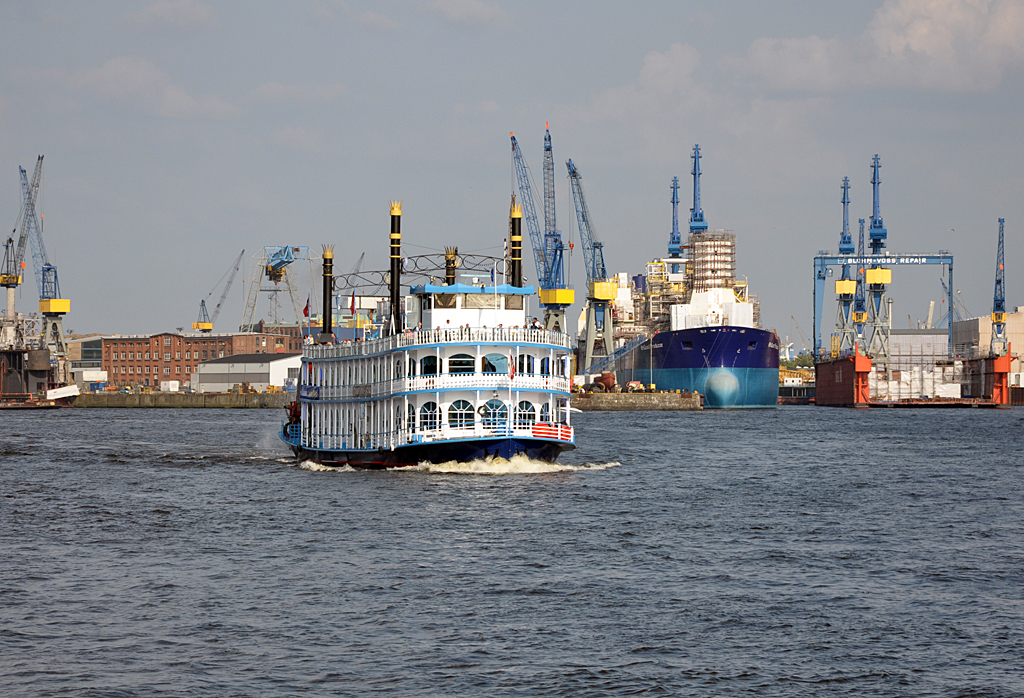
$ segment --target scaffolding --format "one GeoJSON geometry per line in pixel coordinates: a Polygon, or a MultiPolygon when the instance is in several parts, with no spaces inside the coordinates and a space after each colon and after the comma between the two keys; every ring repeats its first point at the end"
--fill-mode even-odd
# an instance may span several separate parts
{"type": "Polygon", "coordinates": [[[869,377],[869,389],[872,400],[889,401],[914,400],[924,398],[961,398],[964,379],[963,361],[949,359],[945,343],[913,344],[901,344],[893,342],[885,363],[874,367],[869,377]]]}
{"type": "Polygon", "coordinates": [[[688,288],[693,292],[697,292],[720,288],[730,288],[735,284],[736,262],[736,234],[726,230],[713,230],[705,232],[691,233],[688,238],[686,248],[692,263],[688,266],[689,276],[688,288]]]}

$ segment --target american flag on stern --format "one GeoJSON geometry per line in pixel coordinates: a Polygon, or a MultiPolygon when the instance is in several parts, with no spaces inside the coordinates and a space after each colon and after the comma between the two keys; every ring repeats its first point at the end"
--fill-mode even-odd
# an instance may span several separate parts
{"type": "Polygon", "coordinates": [[[532,436],[536,438],[557,439],[555,440],[572,441],[572,428],[566,425],[543,423],[534,423],[532,427],[532,436]]]}

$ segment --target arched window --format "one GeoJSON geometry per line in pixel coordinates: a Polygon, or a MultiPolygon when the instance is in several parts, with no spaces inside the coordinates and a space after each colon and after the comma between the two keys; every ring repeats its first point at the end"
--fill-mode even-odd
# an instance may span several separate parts
{"type": "Polygon", "coordinates": [[[448,359],[448,371],[450,374],[475,373],[475,358],[467,354],[456,354],[448,359]]]}
{"type": "Polygon", "coordinates": [[[486,402],[483,408],[482,421],[483,426],[492,428],[506,425],[508,417],[508,408],[501,400],[493,399],[486,402]]]}
{"type": "Polygon", "coordinates": [[[395,407],[395,418],[394,431],[401,431],[403,428],[403,411],[400,405],[395,407]]]}
{"type": "Polygon", "coordinates": [[[548,403],[544,403],[541,405],[540,412],[539,421],[543,423],[550,423],[550,411],[548,403]]]}
{"type": "Polygon", "coordinates": [[[423,404],[420,409],[420,430],[423,431],[433,430],[439,428],[440,422],[440,411],[436,403],[431,401],[423,404]]]}
{"type": "Polygon", "coordinates": [[[515,420],[517,425],[524,425],[531,424],[536,421],[536,411],[534,405],[528,401],[522,401],[518,403],[516,410],[516,416],[515,420]]]}
{"type": "Polygon", "coordinates": [[[414,405],[410,403],[408,406],[407,415],[408,413],[407,422],[407,428],[411,431],[415,431],[416,421],[416,409],[414,405]]]}
{"type": "Polygon", "coordinates": [[[451,405],[448,411],[448,418],[449,426],[453,428],[472,428],[474,424],[474,416],[473,405],[469,402],[465,400],[456,400],[451,405]]]}
{"type": "Polygon", "coordinates": [[[397,379],[402,377],[402,373],[403,363],[401,359],[397,359],[395,363],[395,370],[393,378],[397,379]]]}
{"type": "Polygon", "coordinates": [[[408,364],[408,376],[411,377],[415,376],[415,372],[416,362],[415,358],[410,356],[408,364]]]}
{"type": "Polygon", "coordinates": [[[502,354],[488,354],[482,358],[482,373],[491,373],[508,374],[508,357],[502,354]]]}
{"type": "Polygon", "coordinates": [[[534,373],[534,356],[527,354],[520,354],[518,358],[517,373],[524,375],[534,373]]]}
{"type": "Polygon", "coordinates": [[[540,360],[540,375],[550,375],[551,373],[550,366],[551,362],[549,357],[546,357],[540,360]]]}
{"type": "Polygon", "coordinates": [[[433,355],[430,355],[423,358],[420,363],[421,369],[419,374],[423,376],[430,375],[437,375],[437,357],[433,355]]]}

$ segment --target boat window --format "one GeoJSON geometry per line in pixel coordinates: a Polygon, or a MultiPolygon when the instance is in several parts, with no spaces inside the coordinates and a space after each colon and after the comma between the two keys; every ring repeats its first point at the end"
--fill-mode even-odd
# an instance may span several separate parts
{"type": "Polygon", "coordinates": [[[692,350],[693,346],[693,345],[692,341],[683,341],[682,344],[684,350],[692,350]]]}
{"type": "Polygon", "coordinates": [[[540,410],[539,422],[546,423],[550,422],[550,411],[548,403],[542,403],[540,410]]]}
{"type": "Polygon", "coordinates": [[[436,403],[431,401],[423,404],[420,409],[420,430],[423,431],[438,429],[440,422],[440,411],[436,403]]]}
{"type": "Polygon", "coordinates": [[[402,378],[402,373],[403,363],[401,359],[397,359],[395,363],[395,370],[393,378],[402,378]]]}
{"type": "Polygon", "coordinates": [[[456,294],[449,294],[439,293],[434,295],[434,308],[452,309],[456,308],[456,294]]]}
{"type": "Polygon", "coordinates": [[[550,366],[550,358],[546,357],[540,360],[540,375],[551,375],[550,366]]]}
{"type": "Polygon", "coordinates": [[[464,295],[463,308],[470,309],[492,309],[496,308],[496,302],[497,298],[494,294],[477,293],[467,294],[464,295]]]}
{"type": "Polygon", "coordinates": [[[415,374],[415,370],[416,362],[415,358],[411,357],[410,356],[408,364],[408,373],[409,377],[413,377],[415,374]]]}
{"type": "Polygon", "coordinates": [[[536,421],[536,414],[534,406],[530,401],[522,401],[517,404],[515,422],[520,425],[532,423],[536,421]]]}
{"type": "Polygon", "coordinates": [[[448,372],[452,374],[463,373],[475,373],[475,358],[467,354],[456,354],[448,359],[448,372]]]}
{"type": "Polygon", "coordinates": [[[456,400],[450,406],[448,412],[448,422],[450,427],[455,428],[472,428],[474,424],[474,413],[472,404],[465,400],[456,400]]]}
{"type": "Polygon", "coordinates": [[[501,400],[493,399],[486,402],[482,410],[482,424],[486,427],[494,427],[507,424],[508,414],[508,408],[501,400]]]}
{"type": "Polygon", "coordinates": [[[409,404],[407,412],[408,413],[407,422],[408,420],[407,426],[410,431],[414,431],[416,426],[416,409],[413,404],[409,404]]]}
{"type": "Polygon", "coordinates": [[[509,295],[505,297],[505,309],[512,310],[522,310],[524,307],[524,296],[520,295],[509,295]]]}
{"type": "Polygon", "coordinates": [[[520,374],[533,374],[535,366],[534,363],[534,356],[527,354],[521,354],[518,358],[517,372],[520,374]]]}
{"type": "Polygon", "coordinates": [[[399,431],[403,429],[403,412],[401,406],[396,406],[395,411],[395,430],[399,431]]]}
{"type": "Polygon", "coordinates": [[[508,357],[502,354],[488,354],[482,358],[482,373],[500,373],[504,374],[508,373],[508,357]]]}
{"type": "Polygon", "coordinates": [[[430,375],[437,375],[437,356],[431,355],[423,358],[420,363],[421,369],[419,374],[423,376],[430,375]]]}
{"type": "Polygon", "coordinates": [[[755,340],[753,341],[748,342],[748,350],[752,350],[756,349],[757,345],[757,341],[755,340]]]}

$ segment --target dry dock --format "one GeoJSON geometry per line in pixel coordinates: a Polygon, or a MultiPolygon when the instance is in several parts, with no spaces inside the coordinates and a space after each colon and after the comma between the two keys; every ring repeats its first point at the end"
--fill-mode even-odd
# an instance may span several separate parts
{"type": "Polygon", "coordinates": [[[700,395],[695,393],[600,393],[574,393],[571,398],[571,407],[586,411],[693,411],[702,409],[700,395]]]}

